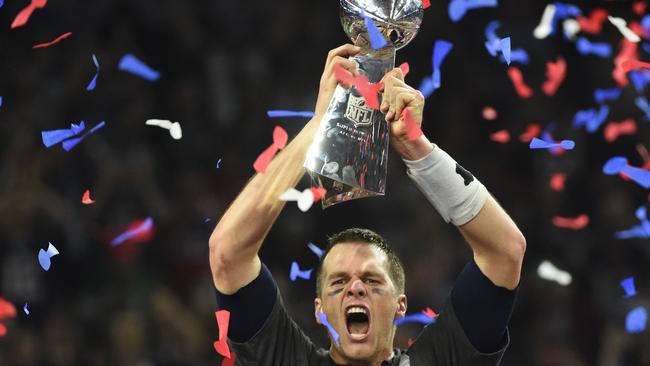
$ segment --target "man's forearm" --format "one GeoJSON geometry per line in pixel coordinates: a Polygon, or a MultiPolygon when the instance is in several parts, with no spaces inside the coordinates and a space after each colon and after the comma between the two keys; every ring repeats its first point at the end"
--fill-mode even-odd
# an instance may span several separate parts
{"type": "Polygon", "coordinates": [[[265,237],[284,206],[285,202],[279,200],[279,196],[288,189],[294,187],[300,180],[304,174],[303,166],[306,154],[316,132],[320,119],[312,119],[302,130],[275,158],[270,164],[264,174],[256,174],[247,184],[220,220],[210,238],[211,258],[211,262],[215,261],[219,263],[234,263],[250,261],[256,256],[265,237]]]}

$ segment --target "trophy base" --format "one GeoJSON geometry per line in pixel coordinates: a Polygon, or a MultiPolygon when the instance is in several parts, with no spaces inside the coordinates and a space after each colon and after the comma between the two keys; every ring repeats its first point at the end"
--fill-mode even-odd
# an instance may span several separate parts
{"type": "Polygon", "coordinates": [[[346,184],[334,179],[308,171],[314,185],[326,189],[326,194],[321,200],[323,209],[327,208],[335,204],[355,199],[378,196],[382,196],[385,194],[365,190],[361,188],[346,184]]]}

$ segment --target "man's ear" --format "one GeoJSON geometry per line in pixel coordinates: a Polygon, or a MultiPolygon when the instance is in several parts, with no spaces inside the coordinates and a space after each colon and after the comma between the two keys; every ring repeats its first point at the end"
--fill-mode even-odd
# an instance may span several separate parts
{"type": "Polygon", "coordinates": [[[320,298],[315,298],[314,301],[314,314],[317,324],[322,324],[318,316],[318,315],[322,310],[322,303],[320,298]]]}
{"type": "Polygon", "coordinates": [[[401,318],[405,316],[407,311],[408,304],[407,300],[407,296],[404,294],[397,296],[397,303],[396,318],[401,318]]]}

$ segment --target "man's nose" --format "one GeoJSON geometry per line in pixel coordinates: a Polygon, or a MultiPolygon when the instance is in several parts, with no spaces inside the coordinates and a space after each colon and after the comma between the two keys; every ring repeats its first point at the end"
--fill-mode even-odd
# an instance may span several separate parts
{"type": "Polygon", "coordinates": [[[366,288],[362,280],[358,279],[353,281],[348,289],[348,295],[351,296],[366,296],[367,294],[366,288]]]}

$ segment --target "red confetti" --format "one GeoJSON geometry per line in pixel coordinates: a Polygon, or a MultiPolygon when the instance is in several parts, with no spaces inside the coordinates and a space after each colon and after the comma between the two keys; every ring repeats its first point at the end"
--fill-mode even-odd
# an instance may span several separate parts
{"type": "Polygon", "coordinates": [[[334,68],[334,73],[336,78],[339,82],[343,82],[354,85],[361,96],[363,96],[367,105],[375,110],[379,110],[379,100],[378,96],[379,90],[383,88],[383,83],[378,83],[370,84],[366,76],[362,75],[354,76],[339,64],[336,64],[334,68]]]}
{"type": "Polygon", "coordinates": [[[431,309],[431,308],[428,307],[420,312],[426,315],[432,319],[436,317],[438,317],[437,316],[436,312],[431,309]]]}
{"type": "Polygon", "coordinates": [[[512,66],[508,68],[508,75],[513,83],[516,91],[519,96],[524,99],[529,98],[533,95],[533,91],[530,87],[525,84],[522,73],[517,67],[512,66]]]}
{"type": "Polygon", "coordinates": [[[580,26],[582,32],[593,34],[598,34],[601,32],[604,21],[607,20],[609,14],[605,9],[601,8],[597,8],[592,11],[588,17],[582,16],[578,16],[576,19],[580,26]]]}
{"type": "Polygon", "coordinates": [[[532,137],[537,137],[541,134],[542,130],[541,125],[534,123],[528,125],[527,130],[518,137],[521,142],[528,143],[534,138],[532,137]]]}
{"type": "Polygon", "coordinates": [[[634,21],[633,21],[628,24],[628,28],[633,32],[642,38],[647,40],[648,39],[648,35],[645,30],[638,22],[634,21]]]}
{"type": "Polygon", "coordinates": [[[231,353],[231,358],[224,358],[223,362],[222,362],[221,366],[235,366],[235,363],[236,357],[235,353],[231,353]]]}
{"type": "Polygon", "coordinates": [[[7,329],[5,325],[1,323],[0,324],[0,337],[2,337],[6,335],[7,333],[7,329]]]}
{"type": "Polygon", "coordinates": [[[406,77],[410,71],[410,67],[408,63],[407,62],[403,62],[399,67],[400,68],[402,72],[404,77],[406,77]]]}
{"type": "Polygon", "coordinates": [[[403,120],[406,126],[407,131],[408,141],[412,141],[417,139],[424,134],[421,129],[408,110],[404,109],[402,112],[400,119],[404,119],[403,120]]]}
{"type": "Polygon", "coordinates": [[[637,127],[636,123],[634,119],[627,119],[619,123],[611,122],[607,124],[604,130],[604,137],[607,142],[611,143],[618,139],[619,136],[624,135],[634,135],[637,131],[637,127]]]}
{"type": "Polygon", "coordinates": [[[644,15],[646,10],[647,4],[643,1],[636,1],[633,5],[633,10],[637,15],[642,16],[644,15]]]}
{"type": "Polygon", "coordinates": [[[430,1],[431,0],[423,0],[423,9],[426,9],[430,7],[431,6],[430,1]]]}
{"type": "Polygon", "coordinates": [[[323,197],[324,197],[327,191],[324,188],[320,187],[312,187],[310,189],[312,193],[314,201],[315,202],[319,200],[323,197]]]}
{"type": "Polygon", "coordinates": [[[582,214],[574,218],[556,216],[552,218],[553,225],[557,227],[562,228],[576,230],[580,230],[584,228],[588,225],[589,221],[589,216],[586,214],[582,214]]]}
{"type": "Polygon", "coordinates": [[[614,58],[615,67],[612,74],[613,79],[615,80],[620,87],[624,87],[628,85],[629,81],[627,78],[627,73],[623,67],[623,65],[626,61],[633,60],[638,60],[638,47],[636,43],[628,41],[627,39],[623,38],[621,42],[621,49],[618,55],[614,58]]]}
{"type": "Polygon", "coordinates": [[[415,341],[411,338],[410,337],[407,341],[407,348],[410,348],[411,346],[415,341]]]}
{"type": "Polygon", "coordinates": [[[551,178],[549,184],[550,188],[555,191],[560,192],[564,191],[565,187],[566,178],[566,174],[564,173],[555,173],[551,178]]]}
{"type": "Polygon", "coordinates": [[[0,297],[0,320],[2,320],[6,318],[11,318],[16,317],[16,309],[13,303],[10,302],[0,297]]]}
{"type": "Polygon", "coordinates": [[[288,136],[285,130],[281,126],[276,126],[273,132],[273,144],[268,148],[261,154],[257,158],[253,165],[255,170],[259,173],[265,173],[268,166],[279,150],[283,149],[285,147],[288,140],[288,136]]]}
{"type": "Polygon", "coordinates": [[[231,356],[230,350],[227,341],[227,337],[230,315],[230,311],[222,310],[215,313],[217,320],[218,327],[219,331],[219,336],[218,340],[214,342],[214,347],[217,352],[221,355],[229,359],[231,356]]]}
{"type": "Polygon", "coordinates": [[[58,37],[54,40],[50,42],[38,44],[32,47],[33,49],[44,48],[51,46],[59,42],[64,39],[68,38],[72,33],[73,32],[68,32],[58,37]]]}
{"type": "Polygon", "coordinates": [[[567,68],[567,64],[564,58],[560,57],[555,63],[551,62],[552,61],[547,62],[547,71],[546,73],[547,79],[542,86],[542,90],[547,96],[551,96],[555,94],[566,76],[567,68]]]}
{"type": "Polygon", "coordinates": [[[493,141],[504,144],[508,143],[510,140],[510,134],[507,130],[503,129],[498,131],[491,134],[490,135],[490,139],[493,141]]]}
{"type": "Polygon", "coordinates": [[[43,8],[47,4],[47,0],[32,0],[30,5],[29,5],[19,12],[12,23],[11,26],[12,29],[25,25],[28,21],[34,11],[39,8],[43,8]]]}
{"type": "Polygon", "coordinates": [[[83,195],[82,199],[82,203],[88,205],[95,203],[95,201],[90,198],[90,191],[88,190],[86,190],[83,195]]]}
{"type": "Polygon", "coordinates": [[[633,70],[646,69],[650,68],[650,63],[644,62],[634,59],[630,59],[626,60],[621,63],[621,67],[625,73],[626,73],[633,70]]]}
{"type": "Polygon", "coordinates": [[[498,117],[498,113],[497,112],[494,108],[487,106],[483,108],[482,115],[484,119],[489,120],[494,120],[498,117]]]}

